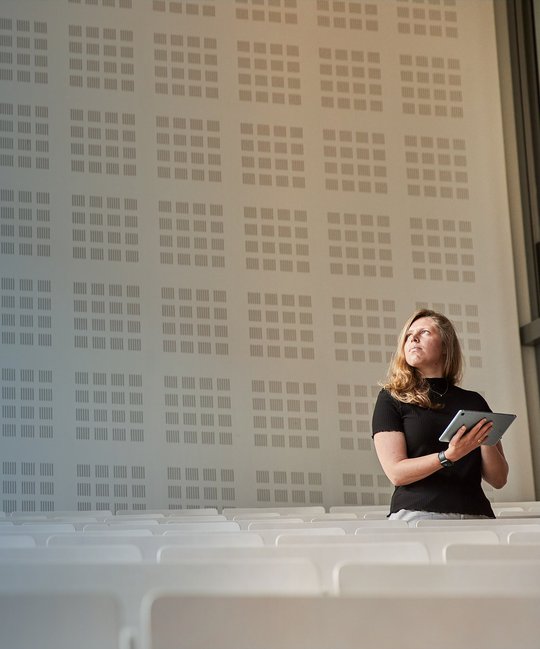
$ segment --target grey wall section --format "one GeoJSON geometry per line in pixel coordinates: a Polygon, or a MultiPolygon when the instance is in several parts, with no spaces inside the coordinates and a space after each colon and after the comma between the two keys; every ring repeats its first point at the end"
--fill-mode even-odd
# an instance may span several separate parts
{"type": "Polygon", "coordinates": [[[486,0],[441,2],[297,0],[2,0],[0,7],[0,103],[1,481],[3,510],[27,510],[264,505],[388,503],[392,490],[375,457],[370,436],[371,410],[403,320],[419,305],[433,306],[451,317],[459,330],[467,361],[465,386],[482,390],[494,410],[515,410],[519,417],[504,445],[514,470],[508,486],[490,497],[512,499],[532,497],[532,475],[516,311],[492,3],[486,0]]]}

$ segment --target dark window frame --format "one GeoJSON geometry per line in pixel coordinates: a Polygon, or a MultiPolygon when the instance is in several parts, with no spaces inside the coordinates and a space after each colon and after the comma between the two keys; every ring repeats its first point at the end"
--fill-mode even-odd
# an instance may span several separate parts
{"type": "Polygon", "coordinates": [[[521,200],[522,204],[531,322],[524,324],[521,328],[521,340],[524,345],[540,345],[540,75],[537,36],[540,36],[540,2],[536,0],[507,0],[507,13],[515,113],[521,200]]]}

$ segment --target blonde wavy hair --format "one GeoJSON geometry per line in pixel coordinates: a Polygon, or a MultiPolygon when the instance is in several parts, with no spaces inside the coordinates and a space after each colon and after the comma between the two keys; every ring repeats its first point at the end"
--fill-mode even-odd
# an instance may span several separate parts
{"type": "Polygon", "coordinates": [[[463,364],[463,358],[460,344],[454,326],[446,316],[430,309],[420,309],[413,313],[406,322],[399,336],[396,351],[393,356],[387,374],[386,381],[381,384],[391,395],[400,401],[418,405],[422,407],[436,409],[443,407],[443,404],[436,404],[431,401],[429,394],[429,384],[417,369],[407,363],[404,350],[407,332],[416,320],[426,317],[432,319],[436,326],[441,337],[443,358],[444,358],[443,376],[447,379],[449,386],[459,384],[462,378],[463,364]]]}

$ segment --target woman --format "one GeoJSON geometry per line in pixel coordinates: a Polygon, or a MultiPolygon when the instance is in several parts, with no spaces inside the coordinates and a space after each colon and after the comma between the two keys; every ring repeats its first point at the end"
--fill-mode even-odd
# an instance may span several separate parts
{"type": "Polygon", "coordinates": [[[397,350],[390,365],[387,380],[378,396],[372,419],[374,445],[383,470],[395,487],[390,508],[390,517],[412,521],[421,518],[494,518],[494,513],[481,485],[482,478],[495,488],[502,488],[507,482],[508,465],[500,442],[493,446],[481,446],[493,424],[482,420],[468,431],[463,426],[448,444],[437,441],[439,436],[459,409],[491,411],[486,401],[479,393],[458,388],[462,372],[462,357],[460,345],[452,323],[443,315],[424,308],[414,313],[405,324],[398,341],[397,350]]]}

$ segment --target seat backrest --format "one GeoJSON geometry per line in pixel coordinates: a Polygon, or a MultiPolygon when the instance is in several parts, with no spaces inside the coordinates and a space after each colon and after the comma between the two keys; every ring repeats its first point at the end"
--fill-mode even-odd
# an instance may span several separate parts
{"type": "Polygon", "coordinates": [[[442,549],[450,542],[479,543],[499,543],[498,535],[493,530],[420,530],[416,528],[398,529],[386,529],[373,528],[357,530],[354,535],[346,535],[333,537],[321,535],[319,537],[299,535],[290,531],[283,531],[277,540],[277,545],[293,545],[300,544],[307,545],[311,543],[360,544],[408,543],[415,542],[424,544],[428,549],[431,561],[442,562],[442,549]]]}
{"type": "Polygon", "coordinates": [[[35,539],[31,535],[17,534],[12,534],[6,535],[0,534],[0,549],[3,548],[36,547],[36,543],[35,539]]]}
{"type": "Polygon", "coordinates": [[[523,531],[515,529],[508,534],[508,543],[512,544],[516,543],[517,544],[540,544],[540,531],[523,531]]]}
{"type": "Polygon", "coordinates": [[[272,557],[228,558],[220,558],[176,559],[172,565],[178,577],[176,589],[187,594],[249,594],[253,595],[270,594],[306,594],[319,595],[323,593],[323,589],[317,568],[314,562],[306,557],[289,557],[276,555],[272,557]]]}
{"type": "Polygon", "coordinates": [[[107,592],[83,593],[54,593],[44,591],[31,593],[0,593],[0,612],[1,646],[7,649],[71,649],[75,646],[79,649],[119,649],[127,639],[120,622],[119,605],[117,599],[107,592]]]}
{"type": "Polygon", "coordinates": [[[278,506],[262,507],[253,507],[223,508],[221,513],[229,519],[231,519],[235,516],[241,514],[248,514],[273,513],[282,516],[304,516],[322,514],[326,511],[324,506],[314,505],[307,505],[303,506],[288,506],[282,507],[278,506]]]}
{"type": "Polygon", "coordinates": [[[134,563],[142,561],[142,555],[139,549],[133,545],[121,544],[123,545],[79,546],[64,547],[56,546],[14,547],[0,548],[0,563],[16,563],[21,564],[52,563],[56,564],[71,563],[134,563]]]}
{"type": "Polygon", "coordinates": [[[243,559],[285,558],[308,559],[317,567],[323,591],[329,595],[335,592],[333,576],[336,566],[345,561],[356,561],[365,565],[371,563],[406,563],[417,564],[430,562],[426,547],[417,541],[408,543],[364,544],[355,543],[345,544],[341,543],[280,545],[249,548],[185,548],[177,546],[164,548],[158,552],[158,561],[172,566],[178,562],[195,561],[203,559],[220,560],[243,559]]]}
{"type": "Polygon", "coordinates": [[[515,595],[540,593],[540,562],[517,564],[513,562],[483,561],[475,564],[458,562],[443,564],[370,564],[349,560],[337,566],[334,575],[336,593],[343,595],[375,595],[384,594],[408,596],[412,594],[452,594],[457,596],[478,595],[515,595]]]}
{"type": "Polygon", "coordinates": [[[234,533],[221,534],[217,533],[213,534],[208,533],[202,534],[188,533],[190,534],[174,533],[162,535],[132,536],[128,538],[114,530],[110,532],[51,536],[47,540],[47,545],[56,547],[120,545],[128,544],[137,547],[141,553],[143,560],[155,562],[161,549],[173,546],[180,546],[201,548],[224,547],[234,547],[245,548],[263,546],[262,537],[254,533],[243,533],[242,535],[234,533]]]}
{"type": "Polygon", "coordinates": [[[228,649],[355,649],[374,646],[378,649],[502,649],[535,649],[540,635],[540,594],[506,597],[480,596],[474,597],[398,595],[323,597],[198,597],[163,591],[150,593],[143,603],[142,618],[142,649],[199,649],[213,647],[228,649]],[[460,621],[445,633],[449,619],[460,621]]]}
{"type": "Polygon", "coordinates": [[[439,525],[435,525],[436,521],[417,521],[417,526],[413,529],[420,529],[426,531],[449,531],[453,532],[458,531],[474,531],[489,530],[498,535],[500,541],[506,543],[510,534],[514,531],[533,531],[540,532],[540,524],[531,522],[526,522],[522,519],[518,520],[506,519],[491,519],[487,521],[471,520],[458,521],[460,520],[450,520],[438,521],[439,525]],[[429,525],[418,525],[423,522],[432,524],[429,525]]]}
{"type": "Polygon", "coordinates": [[[254,529],[249,531],[256,531],[263,539],[264,543],[270,545],[278,543],[279,538],[283,536],[289,536],[305,538],[313,538],[335,536],[345,537],[346,534],[342,527],[310,527],[298,526],[300,527],[286,528],[254,529]]]}
{"type": "Polygon", "coordinates": [[[472,544],[462,543],[458,542],[450,543],[443,549],[443,557],[445,562],[462,561],[522,561],[526,562],[535,561],[540,561],[540,544],[502,544],[496,545],[472,544]]]}

